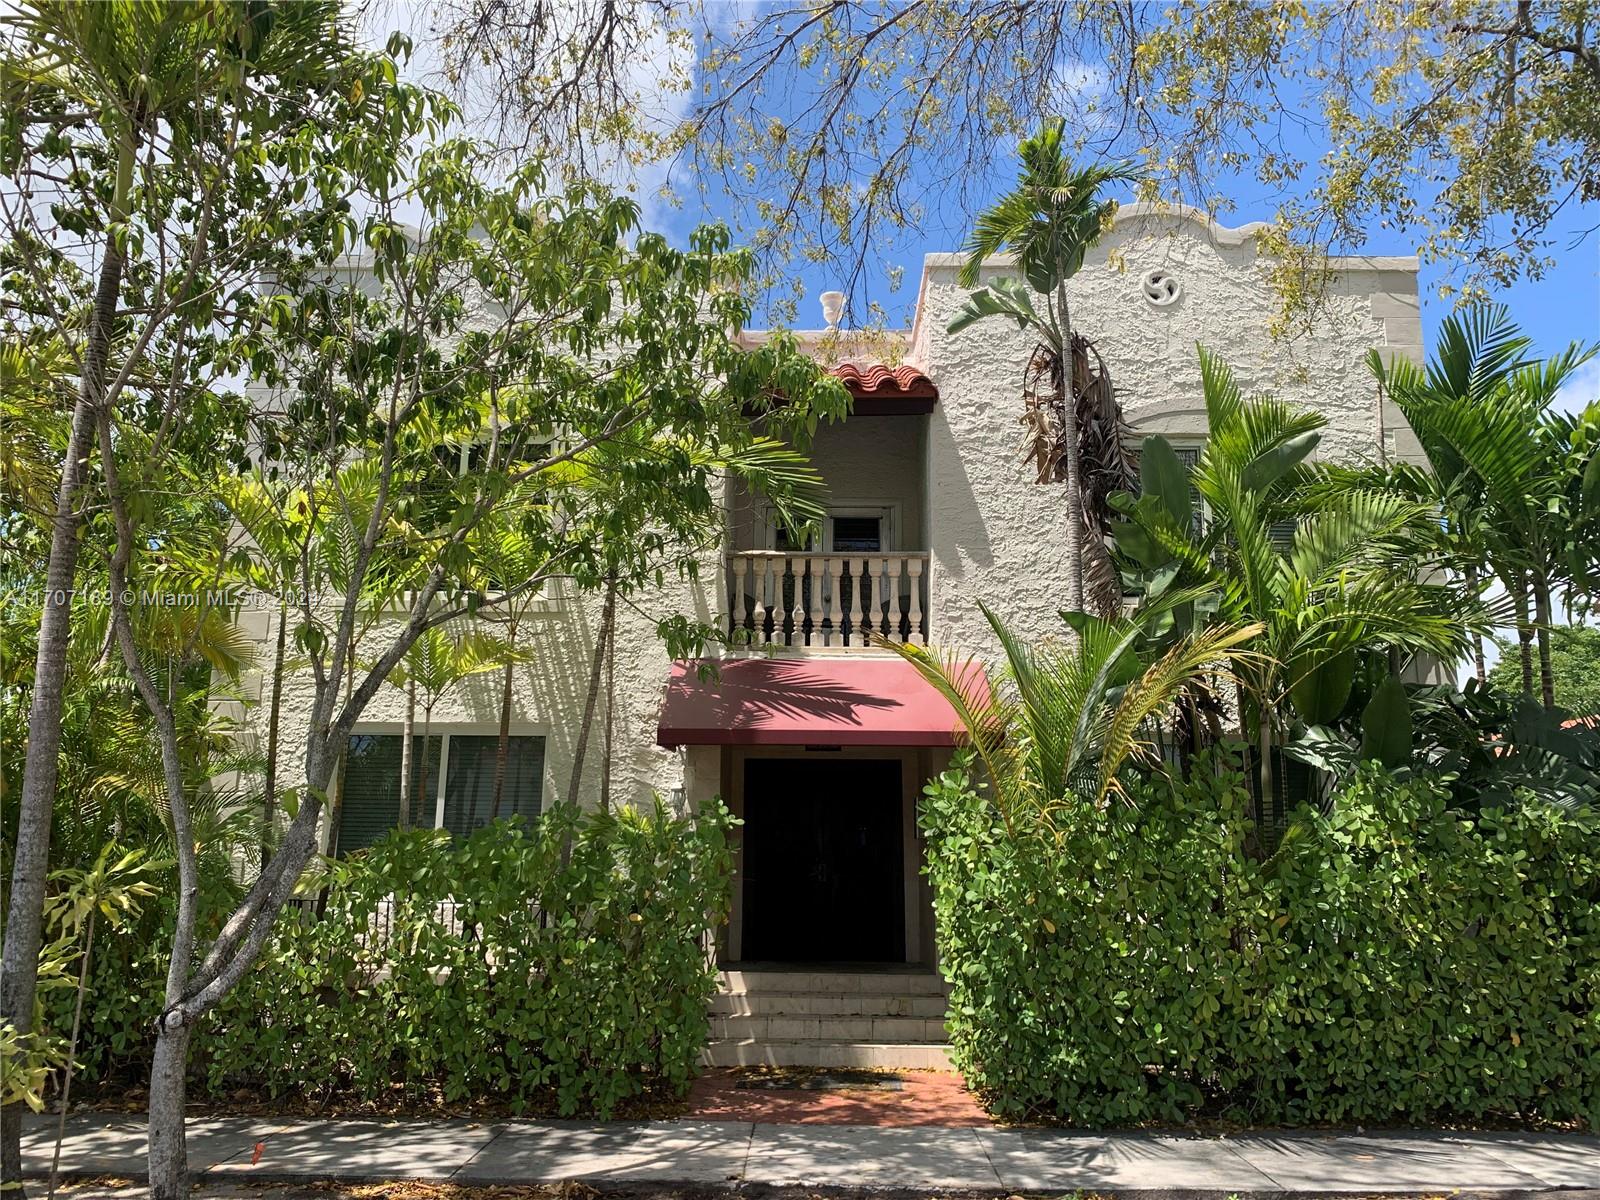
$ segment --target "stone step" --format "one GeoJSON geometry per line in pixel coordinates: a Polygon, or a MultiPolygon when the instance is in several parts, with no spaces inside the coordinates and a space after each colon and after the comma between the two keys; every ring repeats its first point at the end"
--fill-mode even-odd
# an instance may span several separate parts
{"type": "Polygon", "coordinates": [[[792,992],[758,992],[720,993],[712,997],[710,1011],[713,1016],[791,1016],[944,1017],[949,1003],[943,993],[903,995],[882,993],[792,992]]]}
{"type": "Polygon", "coordinates": [[[766,993],[811,993],[911,995],[945,995],[947,986],[936,972],[922,970],[873,972],[764,970],[728,969],[719,973],[719,990],[725,993],[739,994],[766,993]]]}
{"type": "Polygon", "coordinates": [[[888,1043],[851,1041],[797,1040],[769,1040],[724,1038],[708,1042],[701,1059],[705,1065],[716,1067],[775,1066],[799,1066],[833,1068],[847,1067],[910,1070],[953,1070],[947,1046],[940,1044],[888,1043]]]}
{"type": "Polygon", "coordinates": [[[712,1018],[710,1036],[714,1039],[748,1040],[752,1039],[778,1042],[812,1040],[830,1042],[897,1043],[938,1043],[946,1041],[947,1035],[942,1018],[878,1016],[721,1016],[712,1018]]]}

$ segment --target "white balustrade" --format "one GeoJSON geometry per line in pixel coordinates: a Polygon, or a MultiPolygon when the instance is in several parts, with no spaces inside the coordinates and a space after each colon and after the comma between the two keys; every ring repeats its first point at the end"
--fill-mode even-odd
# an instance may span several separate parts
{"type": "Polygon", "coordinates": [[[782,551],[740,551],[730,556],[728,581],[729,633],[753,646],[849,650],[868,649],[875,639],[928,644],[927,552],[825,554],[782,551]]]}

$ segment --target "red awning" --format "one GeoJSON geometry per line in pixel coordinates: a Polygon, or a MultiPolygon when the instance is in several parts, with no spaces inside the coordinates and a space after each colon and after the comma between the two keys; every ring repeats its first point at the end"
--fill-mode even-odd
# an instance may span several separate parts
{"type": "MultiPolygon", "coordinates": [[[[907,662],[898,658],[811,657],[802,659],[751,658],[719,661],[720,677],[704,681],[699,678],[700,661],[674,662],[661,712],[657,741],[666,748],[687,745],[948,746],[957,744],[957,717],[948,702],[907,662]]],[[[987,682],[978,678],[977,683],[987,696],[987,682]]]]}

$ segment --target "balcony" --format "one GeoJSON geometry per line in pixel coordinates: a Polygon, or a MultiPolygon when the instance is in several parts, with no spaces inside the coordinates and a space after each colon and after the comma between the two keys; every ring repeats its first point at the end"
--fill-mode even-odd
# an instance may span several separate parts
{"type": "Polygon", "coordinates": [[[736,641],[761,649],[860,651],[871,647],[874,637],[927,645],[928,555],[925,551],[863,553],[824,553],[781,550],[750,550],[731,553],[728,564],[729,630],[736,641]]]}

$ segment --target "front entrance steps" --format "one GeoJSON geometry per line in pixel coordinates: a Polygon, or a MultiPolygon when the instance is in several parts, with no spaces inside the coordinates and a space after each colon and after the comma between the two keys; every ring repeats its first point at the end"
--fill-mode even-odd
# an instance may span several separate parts
{"type": "Polygon", "coordinates": [[[711,1007],[711,1038],[703,1057],[704,1064],[715,1067],[770,1066],[951,1070],[944,1021],[947,1004],[944,982],[929,968],[907,964],[851,964],[733,964],[722,972],[720,985],[711,1007]]]}

